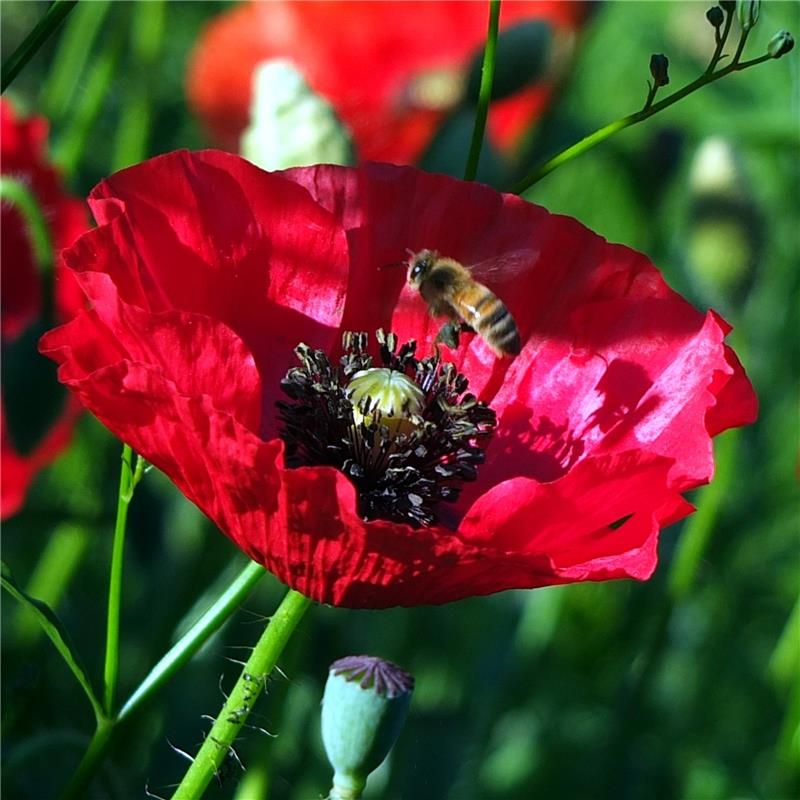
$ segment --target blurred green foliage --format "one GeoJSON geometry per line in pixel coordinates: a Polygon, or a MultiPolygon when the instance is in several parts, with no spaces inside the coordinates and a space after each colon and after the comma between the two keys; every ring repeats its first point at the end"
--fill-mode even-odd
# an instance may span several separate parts
{"type": "MultiPolygon", "coordinates": [[[[319,702],[330,661],[362,651],[392,659],[416,674],[417,689],[407,726],[388,762],[371,780],[367,796],[415,800],[524,800],[531,797],[609,800],[791,800],[800,797],[800,676],[798,440],[800,136],[800,71],[796,53],[725,79],[559,169],[528,192],[528,199],[579,219],[610,239],[644,250],[677,288],[702,307],[714,303],[735,326],[734,342],[758,390],[762,409],[758,424],[718,440],[718,481],[694,494],[700,513],[662,535],[660,568],[652,581],[578,585],[474,599],[443,607],[377,612],[314,608],[296,634],[254,718],[245,735],[236,749],[248,770],[209,790],[208,797],[304,800],[326,794],[330,778],[319,736],[319,702]],[[697,157],[708,138],[720,136],[735,168],[726,187],[697,187],[697,157]]],[[[52,150],[79,195],[112,170],[176,147],[205,146],[202,131],[185,107],[182,83],[187,56],[202,25],[224,6],[220,3],[80,3],[67,22],[18,77],[10,94],[26,110],[50,115],[52,150]]],[[[4,557],[19,582],[56,606],[92,676],[99,679],[120,445],[87,415],[69,451],[38,478],[24,511],[4,526],[4,557]]],[[[642,107],[651,52],[668,54],[672,88],[702,72],[714,46],[703,3],[622,3],[599,5],[579,38],[577,58],[554,106],[529,137],[521,163],[494,174],[490,152],[483,161],[483,179],[504,181],[614,118],[642,107]]],[[[243,558],[162,475],[151,472],[139,486],[131,509],[124,580],[120,693],[124,697],[242,566],[243,558]]],[[[81,689],[27,612],[4,596],[3,795],[12,798],[48,798],[62,790],[88,742],[94,719],[81,689]]],[[[284,589],[267,577],[231,622],[120,735],[90,797],[115,798],[168,795],[187,765],[169,744],[193,752],[236,675],[242,647],[253,643],[284,589]]],[[[779,27],[800,34],[800,4],[766,2],[746,52],[758,56],[779,27]]],[[[5,2],[1,6],[3,51],[10,53],[43,13],[39,2],[5,2]]],[[[466,149],[452,165],[433,158],[438,168],[461,173],[466,149]]]]}

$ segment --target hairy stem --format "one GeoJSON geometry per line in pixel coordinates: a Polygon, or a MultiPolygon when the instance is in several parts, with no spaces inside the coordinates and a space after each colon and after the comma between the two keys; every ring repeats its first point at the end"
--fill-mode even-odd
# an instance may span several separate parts
{"type": "Polygon", "coordinates": [[[173,800],[198,800],[225,760],[232,756],[232,747],[253,706],[263,690],[267,681],[290,637],[300,620],[311,604],[311,600],[294,590],[289,590],[252,651],[235,686],[231,692],[198,753],[173,796],[173,800]]]}

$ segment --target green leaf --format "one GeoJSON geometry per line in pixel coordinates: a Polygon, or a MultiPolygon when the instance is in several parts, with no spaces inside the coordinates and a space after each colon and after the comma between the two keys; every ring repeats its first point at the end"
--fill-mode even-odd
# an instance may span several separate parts
{"type": "Polygon", "coordinates": [[[2,569],[2,575],[0,583],[13,597],[32,611],[84,690],[99,721],[104,715],[100,704],[93,691],[90,681],[65,627],[53,610],[45,603],[29,596],[16,584],[5,562],[0,562],[2,569]]]}

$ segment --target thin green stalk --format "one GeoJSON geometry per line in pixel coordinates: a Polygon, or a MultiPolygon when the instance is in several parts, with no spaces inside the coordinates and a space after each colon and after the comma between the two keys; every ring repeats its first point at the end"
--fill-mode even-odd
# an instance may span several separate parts
{"type": "Polygon", "coordinates": [[[5,175],[0,178],[0,199],[15,206],[22,216],[34,252],[34,256],[41,275],[46,278],[51,275],[53,264],[53,254],[52,241],[48,224],[38,200],[31,190],[29,184],[5,175]]]}
{"type": "Polygon", "coordinates": [[[56,0],[50,6],[31,32],[8,58],[4,61],[0,70],[0,92],[4,92],[24,67],[77,4],[77,0],[56,0]]]}
{"type": "Polygon", "coordinates": [[[115,729],[114,721],[99,717],[97,726],[89,745],[70,783],[62,796],[62,800],[82,800],[86,795],[86,790],[97,769],[102,762],[110,744],[112,735],[115,729]]]}
{"type": "Polygon", "coordinates": [[[122,578],[126,529],[128,511],[135,488],[143,475],[145,462],[138,455],[135,469],[131,463],[134,451],[126,443],[123,448],[118,500],[111,563],[107,623],[106,650],[105,654],[103,703],[106,714],[110,717],[113,712],[114,698],[118,673],[119,659],[119,623],[122,588],[122,578]]]}
{"type": "Polygon", "coordinates": [[[60,120],[71,106],[78,87],[83,78],[84,70],[95,41],[111,4],[109,0],[92,0],[92,2],[81,3],[65,26],[41,93],[41,106],[45,114],[51,122],[60,120]]]}
{"type": "MultiPolygon", "coordinates": [[[[703,87],[731,73],[749,68],[772,58],[768,53],[759,57],[743,62],[736,60],[727,66],[714,73],[705,73],[694,81],[660,101],[644,108],[637,112],[615,121],[596,131],[540,165],[536,170],[513,186],[510,191],[516,194],[521,194],[557,168],[587,151],[619,132],[649,118],[703,87]]],[[[747,38],[744,33],[742,39],[747,38]]]]}
{"type": "Polygon", "coordinates": [[[488,31],[482,66],[480,87],[474,127],[468,159],[464,174],[464,180],[470,181],[475,179],[477,172],[491,97],[495,70],[500,8],[500,0],[490,0],[490,10],[488,31]]]}
{"type": "Polygon", "coordinates": [[[231,692],[198,753],[173,796],[173,800],[198,800],[226,758],[230,757],[233,745],[252,708],[262,691],[293,631],[311,604],[311,600],[294,590],[289,590],[252,651],[235,686],[231,692]]]}
{"type": "Polygon", "coordinates": [[[715,31],[716,35],[716,48],[711,60],[706,70],[706,74],[711,74],[716,66],[722,55],[722,50],[727,40],[733,19],[734,12],[731,10],[726,12],[726,17],[723,30],[720,36],[719,30],[715,31]]]}
{"type": "Polygon", "coordinates": [[[124,704],[116,717],[98,726],[86,752],[64,795],[64,800],[77,800],[85,796],[87,787],[101,765],[118,726],[127,720],[173,678],[178,672],[239,607],[254,586],[265,575],[265,568],[254,562],[249,562],[224,592],[160,660],[153,668],[124,704]]]}
{"type": "Polygon", "coordinates": [[[751,28],[747,28],[742,31],[739,43],[738,44],[737,49],[734,55],[733,60],[732,67],[738,64],[751,28]]]}

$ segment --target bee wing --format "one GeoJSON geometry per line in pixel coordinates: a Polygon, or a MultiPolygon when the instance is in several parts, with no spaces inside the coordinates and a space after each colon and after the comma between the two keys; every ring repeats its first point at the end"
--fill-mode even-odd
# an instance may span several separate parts
{"type": "Polygon", "coordinates": [[[470,272],[476,280],[493,286],[515,281],[521,275],[533,268],[539,257],[539,249],[532,247],[510,249],[501,253],[497,253],[485,259],[467,265],[470,272]]]}

